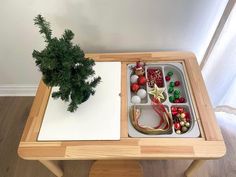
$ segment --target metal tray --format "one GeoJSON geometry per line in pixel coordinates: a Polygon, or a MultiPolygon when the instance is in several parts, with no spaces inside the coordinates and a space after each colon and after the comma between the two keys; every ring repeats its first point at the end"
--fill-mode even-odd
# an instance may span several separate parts
{"type": "MultiPolygon", "coordinates": [[[[155,135],[147,134],[142,133],[135,129],[131,123],[129,111],[133,105],[135,105],[140,108],[142,108],[142,113],[140,119],[140,123],[144,123],[146,125],[153,126],[159,121],[157,116],[152,108],[151,101],[149,94],[147,94],[146,98],[142,99],[141,103],[137,104],[133,104],[131,101],[131,97],[136,94],[132,92],[130,88],[131,85],[130,78],[133,73],[133,68],[136,64],[129,64],[127,67],[127,85],[128,95],[127,99],[128,103],[128,133],[130,137],[190,137],[200,137],[200,132],[197,120],[196,119],[196,115],[190,95],[189,89],[186,82],[186,77],[184,74],[183,67],[181,63],[173,62],[175,63],[160,64],[150,63],[146,63],[145,68],[145,76],[147,80],[147,68],[158,68],[162,70],[164,83],[165,93],[167,97],[165,101],[161,103],[167,108],[167,110],[170,114],[172,119],[171,108],[173,106],[180,107],[184,107],[190,114],[190,121],[191,125],[187,132],[181,134],[177,134],[174,129],[174,125],[172,125],[172,131],[167,132],[163,134],[159,134],[155,135]],[[178,80],[181,82],[181,86],[177,88],[180,90],[182,96],[184,96],[186,101],[185,103],[172,103],[169,101],[168,84],[165,77],[171,69],[174,73],[171,80],[178,80]]],[[[147,83],[143,87],[147,92],[151,90],[147,83]]]]}

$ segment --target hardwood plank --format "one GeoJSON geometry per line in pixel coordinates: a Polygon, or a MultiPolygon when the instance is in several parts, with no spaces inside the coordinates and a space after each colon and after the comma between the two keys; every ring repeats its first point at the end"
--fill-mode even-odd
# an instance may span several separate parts
{"type": "Polygon", "coordinates": [[[187,67],[186,69],[188,74],[191,79],[192,91],[193,91],[196,102],[203,128],[203,130],[205,134],[207,140],[223,140],[220,130],[216,122],[215,117],[213,110],[206,88],[204,84],[204,81],[202,77],[200,69],[196,60],[197,59],[186,60],[185,63],[187,67]]]}
{"type": "Polygon", "coordinates": [[[126,80],[127,76],[127,64],[126,62],[122,62],[122,66],[121,64],[122,69],[121,74],[122,72],[121,81],[121,128],[120,126],[121,130],[121,135],[122,139],[124,137],[128,137],[128,127],[127,114],[128,116],[127,107],[127,84],[126,80]]]}

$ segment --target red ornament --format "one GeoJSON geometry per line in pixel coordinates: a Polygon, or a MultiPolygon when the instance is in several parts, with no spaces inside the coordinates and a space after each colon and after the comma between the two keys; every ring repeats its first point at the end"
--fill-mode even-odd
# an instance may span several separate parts
{"type": "Polygon", "coordinates": [[[173,112],[177,112],[177,107],[171,107],[171,111],[173,112]]]}
{"type": "Polygon", "coordinates": [[[174,123],[174,126],[175,130],[180,130],[181,126],[180,123],[176,122],[178,123],[174,123]]]}
{"type": "Polygon", "coordinates": [[[175,103],[180,103],[180,100],[179,99],[175,99],[174,102],[175,103]]]}
{"type": "Polygon", "coordinates": [[[179,113],[176,111],[172,111],[172,115],[175,116],[179,113]]]}
{"type": "Polygon", "coordinates": [[[184,108],[182,107],[178,107],[177,109],[179,113],[183,113],[184,112],[184,108]]]}
{"type": "Polygon", "coordinates": [[[187,122],[190,122],[190,117],[187,117],[185,118],[187,122]]]}
{"type": "Polygon", "coordinates": [[[165,76],[165,80],[168,81],[170,81],[171,77],[170,79],[170,76],[166,75],[168,76],[165,76]]]}
{"type": "Polygon", "coordinates": [[[139,76],[138,80],[138,84],[141,85],[145,85],[147,81],[148,80],[144,77],[146,76],[139,76]]]}
{"type": "Polygon", "coordinates": [[[133,83],[131,86],[131,90],[134,92],[137,92],[138,91],[140,87],[137,83],[133,83]]]}
{"type": "Polygon", "coordinates": [[[174,84],[175,86],[179,86],[180,85],[180,81],[175,81],[174,84]]]}
{"type": "Polygon", "coordinates": [[[189,112],[185,112],[185,118],[187,122],[190,122],[190,116],[189,112]]]}
{"type": "Polygon", "coordinates": [[[184,97],[181,97],[180,99],[179,97],[180,103],[185,103],[185,101],[186,101],[184,97]]]}

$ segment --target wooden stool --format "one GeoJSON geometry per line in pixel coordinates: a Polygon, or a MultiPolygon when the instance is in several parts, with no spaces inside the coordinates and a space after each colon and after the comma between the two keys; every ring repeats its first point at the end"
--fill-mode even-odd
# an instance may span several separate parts
{"type": "Polygon", "coordinates": [[[98,161],[94,162],[90,170],[89,177],[143,177],[143,171],[139,161],[132,161],[126,160],[128,161],[123,160],[117,161],[112,161],[109,160],[105,161],[98,161]]]}

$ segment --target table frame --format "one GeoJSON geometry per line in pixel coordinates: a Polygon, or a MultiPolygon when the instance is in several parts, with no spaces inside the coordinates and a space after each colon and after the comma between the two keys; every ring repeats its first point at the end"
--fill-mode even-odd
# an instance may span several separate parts
{"type": "Polygon", "coordinates": [[[58,177],[63,175],[63,170],[57,162],[63,160],[146,160],[150,159],[154,160],[163,159],[190,159],[194,160],[185,173],[186,176],[191,176],[194,170],[201,166],[204,160],[220,158],[225,154],[226,150],[223,138],[220,130],[217,124],[207,91],[201,73],[201,71],[194,54],[190,52],[174,52],[153,52],[131,53],[110,53],[86,54],[86,57],[92,58],[98,62],[107,62],[120,61],[121,63],[121,121],[121,139],[117,141],[37,141],[37,137],[41,126],[51,89],[42,82],[41,80],[28,118],[24,130],[19,146],[18,151],[19,156],[28,160],[38,160],[52,171],[58,177]],[[131,138],[128,136],[127,99],[127,64],[132,63],[138,60],[149,62],[182,62],[187,77],[187,81],[192,99],[201,133],[201,137],[197,138],[187,138],[188,140],[186,144],[186,138],[131,138]]]}

